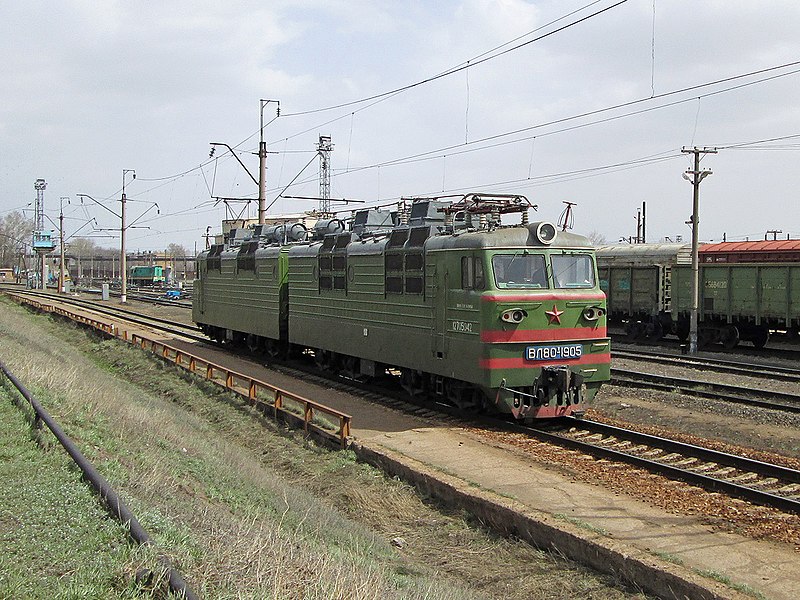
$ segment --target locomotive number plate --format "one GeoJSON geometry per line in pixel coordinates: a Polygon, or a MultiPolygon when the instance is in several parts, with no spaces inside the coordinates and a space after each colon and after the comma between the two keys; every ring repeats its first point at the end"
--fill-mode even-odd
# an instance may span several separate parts
{"type": "Polygon", "coordinates": [[[530,346],[526,347],[525,354],[525,359],[529,361],[542,361],[561,360],[578,359],[582,356],[583,344],[570,344],[568,345],[530,346]]]}

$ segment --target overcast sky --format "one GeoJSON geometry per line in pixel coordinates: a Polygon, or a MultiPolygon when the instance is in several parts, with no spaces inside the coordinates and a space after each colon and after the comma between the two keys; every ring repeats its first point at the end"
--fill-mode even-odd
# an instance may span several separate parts
{"type": "MultiPolygon", "coordinates": [[[[185,1],[149,2],[0,0],[0,215],[34,206],[36,178],[46,179],[45,212],[57,223],[60,199],[64,196],[67,235],[88,233],[102,246],[119,246],[118,234],[83,225],[96,217],[100,229],[116,228],[124,169],[135,169],[137,180],[126,179],[130,224],[146,211],[128,235],[129,250],[160,250],[172,242],[201,250],[207,228],[218,233],[227,209],[213,197],[257,198],[257,185],[223,147],[209,160],[210,141],[228,143],[257,178],[260,99],[280,100],[281,116],[275,120],[277,103],[264,107],[268,148],[268,204],[297,176],[285,195],[318,196],[318,165],[314,152],[320,134],[332,136],[332,196],[385,204],[401,197],[485,191],[522,193],[540,208],[534,218],[557,221],[566,201],[575,202],[574,232],[597,232],[610,241],[636,234],[636,209],[647,202],[648,241],[689,235],[692,187],[681,175],[690,166],[682,146],[719,147],[700,164],[714,172],[701,183],[701,236],[706,240],[762,238],[769,229],[800,237],[797,191],[800,183],[800,1],[630,0],[610,9],[617,0],[377,2],[359,1],[185,1]],[[349,104],[428,79],[469,62],[469,68],[371,101],[349,104]],[[79,192],[103,202],[110,211],[78,199],[79,192]]],[[[273,215],[312,209],[315,201],[279,198],[268,211],[273,215]]]]}

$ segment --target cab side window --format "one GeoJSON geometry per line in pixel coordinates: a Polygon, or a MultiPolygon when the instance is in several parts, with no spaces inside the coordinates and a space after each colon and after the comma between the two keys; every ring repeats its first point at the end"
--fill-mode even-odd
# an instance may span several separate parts
{"type": "Polygon", "coordinates": [[[485,289],[485,276],[482,261],[477,257],[465,257],[461,257],[461,289],[470,290],[481,290],[485,289]]]}

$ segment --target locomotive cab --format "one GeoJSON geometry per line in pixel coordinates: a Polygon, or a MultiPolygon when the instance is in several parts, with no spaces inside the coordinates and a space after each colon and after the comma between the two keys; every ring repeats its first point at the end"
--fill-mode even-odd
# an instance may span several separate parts
{"type": "MultiPolygon", "coordinates": [[[[550,222],[526,223],[511,226],[475,229],[449,236],[436,236],[426,241],[426,253],[436,277],[435,326],[444,330],[434,341],[434,368],[452,380],[468,382],[479,388],[483,405],[521,419],[547,418],[583,414],[602,383],[609,379],[610,343],[606,331],[606,297],[599,287],[593,247],[585,237],[557,230],[550,222]]],[[[455,401],[463,401],[464,391],[448,394],[455,401]]]]}
{"type": "Polygon", "coordinates": [[[495,402],[502,412],[511,412],[516,418],[536,418],[575,415],[580,416],[601,385],[609,376],[609,341],[606,334],[604,294],[598,288],[596,266],[591,248],[579,238],[562,232],[540,247],[497,250],[488,254],[490,288],[482,296],[483,316],[481,336],[484,343],[482,364],[488,390],[494,391],[495,402]]]}

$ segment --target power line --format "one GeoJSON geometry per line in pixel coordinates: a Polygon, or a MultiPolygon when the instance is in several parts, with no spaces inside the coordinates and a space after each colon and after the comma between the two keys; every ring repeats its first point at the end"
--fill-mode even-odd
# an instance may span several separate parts
{"type": "MultiPolygon", "coordinates": [[[[604,174],[608,172],[615,172],[682,158],[679,149],[673,149],[626,161],[581,169],[565,171],[524,178],[518,178],[500,181],[482,183],[456,188],[431,190],[409,195],[416,196],[440,196],[444,194],[475,190],[476,188],[493,189],[500,186],[513,185],[527,187],[536,187],[569,181],[577,180],[604,174]]],[[[309,182],[307,180],[297,182],[297,186],[309,182]]],[[[379,202],[384,202],[388,199],[380,199],[379,202]]]]}
{"type": "MultiPolygon", "coordinates": [[[[790,139],[800,138],[800,134],[793,134],[784,136],[769,138],[748,142],[742,142],[733,144],[721,145],[714,146],[719,149],[753,149],[747,147],[753,145],[785,140],[790,139]]],[[[756,149],[770,149],[769,145],[761,148],[756,147],[756,149]]]]}
{"type": "MultiPolygon", "coordinates": [[[[438,154],[456,149],[522,133],[549,126],[628,107],[645,102],[652,101],[741,79],[800,65],[800,60],[786,63],[692,86],[685,87],[660,94],[581,113],[543,123],[482,138],[465,143],[448,146],[375,164],[351,168],[333,175],[341,175],[367,169],[398,164],[405,164],[432,154],[438,154]]],[[[703,95],[600,120],[534,136],[541,137],[604,122],[673,106],[693,100],[719,94],[798,73],[800,69],[787,72],[708,93],[703,95]]],[[[177,179],[204,167],[218,159],[216,157],[180,173],[169,176],[156,178],[138,178],[142,181],[169,181],[177,179]]],[[[287,140],[309,132],[352,115],[355,111],[282,139],[287,140]]],[[[485,148],[532,139],[528,137],[521,140],[513,140],[485,148]]],[[[235,148],[254,136],[257,131],[238,144],[235,148]]],[[[149,192],[161,186],[156,186],[137,195],[149,192]]],[[[312,151],[288,151],[293,153],[314,152],[312,151]]],[[[430,158],[441,158],[440,155],[430,158]]],[[[110,197],[106,200],[115,200],[110,197]]],[[[482,149],[477,147],[474,151],[482,149]]]]}
{"type": "MultiPolygon", "coordinates": [[[[800,60],[774,66],[675,90],[656,95],[602,108],[507,132],[497,134],[462,144],[458,144],[374,164],[350,168],[333,174],[337,176],[383,166],[392,166],[441,158],[441,152],[449,152],[453,155],[484,150],[589,126],[673,106],[696,99],[693,98],[684,99],[619,115],[609,117],[531,136],[488,145],[478,146],[490,141],[546,127],[612,111],[642,103],[725,83],[794,66],[800,65],[800,60]],[[471,149],[466,146],[476,146],[471,149]]],[[[212,163],[214,159],[171,176],[156,178],[138,178],[142,181],[158,181],[164,182],[135,195],[140,196],[151,192],[212,163]]],[[[719,94],[798,73],[800,69],[796,69],[786,73],[782,73],[707,93],[696,98],[701,98],[719,94]]],[[[724,148],[738,149],[744,146],[792,138],[796,136],[786,136],[753,142],[717,147],[724,148]]],[[[284,190],[293,185],[299,185],[307,182],[293,180],[284,190]]],[[[112,201],[117,200],[113,195],[103,200],[112,201]]],[[[283,152],[302,153],[315,151],[285,151],[283,152]]]]}
{"type": "MultiPolygon", "coordinates": [[[[475,61],[487,55],[516,41],[561,21],[580,12],[581,12],[603,0],[594,0],[594,1],[515,38],[497,46],[438,74],[431,79],[440,78],[478,63],[470,65],[470,61],[475,61]]],[[[366,106],[357,109],[286,137],[285,140],[300,136],[311,131],[314,131],[374,106],[403,92],[406,88],[402,88],[395,91],[386,92],[376,96],[377,100],[366,106]]],[[[336,107],[317,109],[294,113],[286,113],[278,116],[295,116],[303,114],[309,114],[332,109],[336,107]]],[[[236,149],[260,132],[257,130],[232,147],[236,149]]],[[[345,105],[362,103],[370,100],[370,98],[364,98],[345,105]]],[[[276,117],[269,122],[265,126],[275,121],[276,117]]],[[[526,43],[531,43],[537,40],[532,40],[526,43]]],[[[551,35],[554,31],[546,35],[551,35]]]]}
{"type": "Polygon", "coordinates": [[[352,106],[409,90],[479,65],[539,41],[602,14],[627,2],[627,0],[619,0],[618,2],[537,37],[492,55],[476,60],[468,61],[438,74],[419,81],[384,92],[357,100],[319,108],[285,114],[285,117],[305,115],[352,106]]]}
{"type": "Polygon", "coordinates": [[[492,135],[466,143],[461,143],[369,165],[357,166],[334,174],[337,176],[368,169],[439,159],[444,152],[454,155],[494,148],[501,146],[565,132],[636,115],[671,107],[698,99],[721,94],[778,78],[800,73],[800,69],[706,93],[698,97],[687,98],[630,112],[530,136],[483,146],[476,145],[494,140],[603,113],[645,102],[659,99],[747,77],[795,65],[800,65],[799,61],[765,69],[663,93],[651,98],[644,98],[542,123],[519,129],[492,135]],[[463,149],[467,146],[476,146],[475,148],[463,149]]]}

